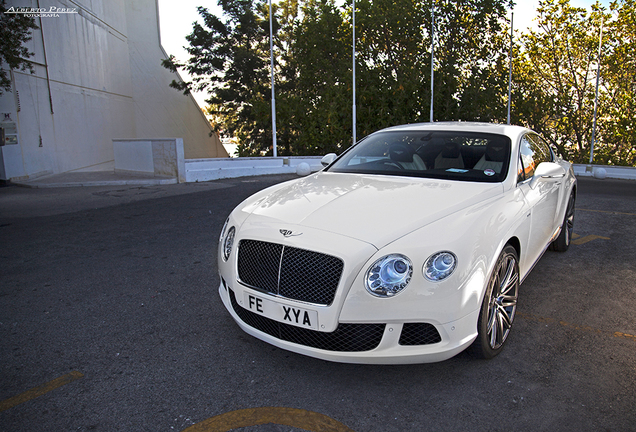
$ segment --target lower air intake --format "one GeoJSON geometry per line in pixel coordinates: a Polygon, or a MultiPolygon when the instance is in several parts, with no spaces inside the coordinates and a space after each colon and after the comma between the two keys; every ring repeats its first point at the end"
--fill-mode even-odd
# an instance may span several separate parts
{"type": "Polygon", "coordinates": [[[400,345],[405,346],[427,345],[441,342],[441,336],[434,325],[427,323],[405,323],[403,327],[399,342],[400,345]]]}

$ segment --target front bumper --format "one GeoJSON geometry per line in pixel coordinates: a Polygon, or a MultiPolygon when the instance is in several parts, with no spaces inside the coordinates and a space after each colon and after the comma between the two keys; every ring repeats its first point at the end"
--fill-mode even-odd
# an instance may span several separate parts
{"type": "MultiPolygon", "coordinates": [[[[221,278],[219,293],[224,305],[238,325],[247,333],[266,342],[286,350],[321,359],[345,363],[374,364],[400,364],[423,363],[442,361],[454,356],[468,347],[476,337],[476,324],[479,311],[475,311],[459,319],[447,323],[427,322],[400,322],[394,321],[380,322],[340,323],[333,331],[327,332],[307,329],[280,323],[261,316],[240,305],[242,296],[253,291],[237,283],[231,286],[221,278]]],[[[253,290],[254,296],[263,294],[253,290]]]]}

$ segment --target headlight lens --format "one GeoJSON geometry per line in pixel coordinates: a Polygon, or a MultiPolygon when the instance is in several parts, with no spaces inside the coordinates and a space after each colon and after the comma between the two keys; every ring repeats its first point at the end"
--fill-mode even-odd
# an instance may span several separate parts
{"type": "Polygon", "coordinates": [[[228,231],[224,241],[223,242],[223,255],[224,261],[227,261],[231,253],[235,235],[235,228],[233,225],[228,231]]]}
{"type": "Polygon", "coordinates": [[[430,256],[424,265],[423,270],[424,275],[428,280],[436,282],[443,280],[452,274],[456,267],[457,263],[457,259],[455,255],[448,251],[442,251],[430,256]]]}
{"type": "Polygon", "coordinates": [[[222,228],[220,235],[219,242],[223,241],[223,239],[225,235],[227,226],[228,226],[230,217],[228,217],[225,222],[222,228]]]}
{"type": "Polygon", "coordinates": [[[372,294],[379,297],[390,297],[394,296],[403,290],[407,286],[411,279],[413,271],[412,264],[408,257],[398,254],[391,254],[377,260],[367,271],[365,277],[365,281],[366,289],[372,294]]]}

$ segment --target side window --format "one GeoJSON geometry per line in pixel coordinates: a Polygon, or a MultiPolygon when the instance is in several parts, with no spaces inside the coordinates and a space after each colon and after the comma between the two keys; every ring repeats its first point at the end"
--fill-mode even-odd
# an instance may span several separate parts
{"type": "Polygon", "coordinates": [[[553,147],[543,138],[541,136],[537,135],[537,137],[541,143],[542,143],[549,153],[550,157],[550,161],[553,162],[556,160],[556,154],[553,147]]]}
{"type": "Polygon", "coordinates": [[[534,174],[535,169],[538,164],[535,160],[535,152],[533,148],[534,146],[528,138],[528,134],[521,139],[520,148],[520,154],[521,170],[524,178],[527,179],[531,178],[534,174]]]}
{"type": "Polygon", "coordinates": [[[520,157],[517,163],[518,166],[517,171],[517,183],[521,183],[521,182],[525,181],[526,177],[525,176],[524,169],[521,157],[520,157]]]}
{"type": "Polygon", "coordinates": [[[542,137],[536,134],[528,134],[529,138],[534,145],[535,151],[542,155],[541,160],[536,164],[543,162],[553,162],[553,155],[549,146],[542,137]]]}

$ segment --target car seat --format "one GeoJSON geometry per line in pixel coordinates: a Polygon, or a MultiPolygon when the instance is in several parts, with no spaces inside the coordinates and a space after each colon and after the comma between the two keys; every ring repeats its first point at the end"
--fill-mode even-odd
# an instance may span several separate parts
{"type": "Polygon", "coordinates": [[[398,162],[401,167],[408,170],[418,170],[422,171],[427,169],[426,165],[419,155],[417,155],[410,145],[403,143],[393,143],[389,149],[389,156],[392,161],[398,162]]]}
{"type": "Polygon", "coordinates": [[[438,155],[435,160],[435,169],[444,169],[453,168],[464,169],[464,164],[463,159],[461,153],[461,148],[460,144],[450,141],[446,141],[441,152],[438,155]]]}
{"type": "Polygon", "coordinates": [[[487,144],[485,153],[477,163],[473,169],[483,171],[489,169],[493,169],[497,174],[501,173],[502,167],[507,155],[507,144],[498,140],[493,140],[487,144]]]}

